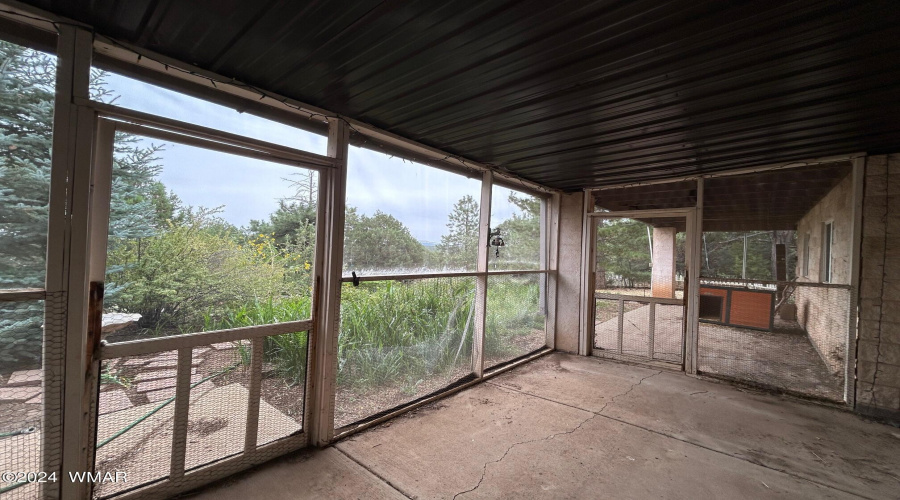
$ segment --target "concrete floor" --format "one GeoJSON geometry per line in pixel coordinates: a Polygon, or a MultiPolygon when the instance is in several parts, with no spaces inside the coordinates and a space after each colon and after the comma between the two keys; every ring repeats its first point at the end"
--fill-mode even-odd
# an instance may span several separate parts
{"type": "Polygon", "coordinates": [[[340,442],[326,450],[308,451],[274,461],[191,495],[196,500],[319,498],[614,498],[621,499],[672,498],[900,498],[900,428],[872,422],[845,411],[781,397],[738,389],[726,384],[604,360],[554,353],[472,388],[340,442]]]}

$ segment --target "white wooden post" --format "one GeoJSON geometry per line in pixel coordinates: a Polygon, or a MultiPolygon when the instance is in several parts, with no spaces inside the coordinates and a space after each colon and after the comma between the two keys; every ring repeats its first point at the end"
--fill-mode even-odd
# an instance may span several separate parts
{"type": "Polygon", "coordinates": [[[685,317],[684,360],[684,368],[687,373],[696,374],[698,369],[699,314],[699,278],[701,266],[701,254],[700,250],[702,242],[703,197],[704,183],[703,178],[697,178],[697,203],[694,213],[687,216],[686,263],[688,277],[685,287],[684,295],[687,302],[687,308],[685,317]]]}
{"type": "Polygon", "coordinates": [[[90,265],[89,276],[91,281],[104,282],[105,278],[109,227],[109,213],[110,209],[113,160],[113,152],[116,128],[116,123],[108,120],[100,120],[97,126],[96,137],[94,143],[92,184],[93,188],[91,210],[90,265]]]}
{"type": "Polygon", "coordinates": [[[555,350],[558,275],[559,243],[560,195],[556,193],[549,197],[545,203],[548,207],[547,228],[546,239],[543,243],[547,248],[546,268],[548,272],[546,276],[546,305],[547,311],[545,324],[546,340],[547,347],[555,350]]]}
{"type": "Polygon", "coordinates": [[[316,320],[310,344],[313,348],[310,358],[313,362],[310,371],[312,393],[308,401],[311,405],[309,430],[311,443],[319,447],[326,446],[334,437],[334,409],[337,367],[336,359],[340,321],[341,281],[342,268],[346,191],[347,160],[349,144],[349,127],[345,121],[331,118],[329,125],[328,156],[336,159],[335,168],[324,170],[320,173],[319,219],[316,264],[319,287],[316,320]]]}
{"type": "Polygon", "coordinates": [[[594,210],[594,200],[593,191],[587,189],[584,193],[582,218],[583,222],[582,247],[581,257],[582,261],[581,270],[582,278],[580,304],[580,320],[578,354],[583,355],[591,355],[593,344],[595,309],[595,253],[597,229],[597,222],[589,214],[594,210]]]}
{"type": "Polygon", "coordinates": [[[491,220],[491,211],[493,176],[492,171],[484,171],[482,179],[480,206],[479,233],[476,270],[480,273],[476,278],[475,312],[474,317],[475,325],[473,337],[472,370],[476,377],[482,378],[484,371],[484,340],[486,333],[487,293],[488,279],[486,274],[488,270],[489,250],[489,235],[491,220]]]}
{"type": "Polygon", "coordinates": [[[92,110],[73,104],[74,98],[89,98],[89,81],[92,53],[92,35],[88,31],[61,24],[57,53],[58,57],[52,152],[51,183],[52,200],[48,247],[48,292],[66,297],[62,304],[65,316],[65,347],[63,403],[63,434],[60,490],[62,498],[84,498],[90,493],[87,484],[68,482],[68,472],[81,472],[89,470],[88,458],[92,455],[93,445],[90,441],[91,404],[88,383],[90,376],[89,363],[86,355],[87,343],[90,250],[92,146],[96,117],[92,110]]]}
{"type": "Polygon", "coordinates": [[[858,309],[860,274],[860,261],[862,230],[863,200],[863,189],[865,177],[866,156],[853,159],[852,182],[852,210],[851,229],[852,241],[850,247],[850,281],[847,341],[846,345],[845,366],[844,400],[851,407],[855,408],[856,400],[856,362],[858,309]]]}
{"type": "Polygon", "coordinates": [[[648,325],[648,358],[652,361],[654,358],[655,330],[655,319],[656,311],[655,313],[656,303],[651,301],[648,308],[649,312],[648,325]]]}

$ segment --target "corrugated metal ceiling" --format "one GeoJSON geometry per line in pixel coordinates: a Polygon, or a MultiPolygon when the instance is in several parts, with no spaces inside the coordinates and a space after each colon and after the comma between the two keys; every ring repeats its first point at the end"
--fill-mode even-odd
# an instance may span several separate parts
{"type": "Polygon", "coordinates": [[[502,168],[552,187],[570,189],[677,176],[860,151],[900,152],[900,11],[895,2],[726,1],[467,1],[418,2],[358,0],[353,2],[272,0],[249,2],[241,0],[33,0],[33,5],[95,26],[98,32],[305,102],[347,115],[428,145],[502,168]]]}
{"type": "MultiPolygon", "coordinates": [[[[850,161],[716,177],[704,181],[703,231],[756,231],[796,229],[798,222],[839,183],[850,175],[853,167],[850,161]]],[[[632,210],[659,210],[694,207],[697,200],[696,180],[604,189],[594,192],[595,208],[611,211],[632,210]]],[[[663,218],[659,219],[640,219],[652,225],[676,226],[681,232],[685,230],[684,219],[663,218]]]]}

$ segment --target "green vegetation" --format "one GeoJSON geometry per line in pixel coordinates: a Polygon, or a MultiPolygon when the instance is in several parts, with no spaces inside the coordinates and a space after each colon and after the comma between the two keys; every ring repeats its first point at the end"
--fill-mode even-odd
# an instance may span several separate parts
{"type": "MultiPolygon", "coordinates": [[[[775,244],[785,244],[787,249],[786,262],[787,278],[791,279],[795,269],[796,251],[795,231],[753,231],[749,232],[704,232],[701,251],[701,277],[741,278],[743,269],[743,252],[744,236],[747,236],[748,245],[747,256],[747,279],[776,280],[774,265],[775,244]]],[[[600,219],[597,231],[597,271],[605,277],[608,286],[612,284],[627,288],[649,287],[651,271],[650,240],[648,225],[640,221],[629,219],[600,219]]],[[[679,274],[684,272],[684,232],[676,235],[677,270],[679,274]]]]}
{"type": "Polygon", "coordinates": [[[651,271],[651,263],[647,225],[639,221],[628,219],[601,219],[597,231],[597,244],[596,255],[598,271],[604,273],[607,282],[617,282],[621,286],[628,288],[635,288],[641,286],[649,286],[651,271]]]}
{"type": "MultiPolygon", "coordinates": [[[[507,202],[515,208],[511,217],[498,223],[492,222],[499,229],[506,246],[500,248],[499,258],[494,252],[490,253],[490,269],[518,270],[523,269],[538,269],[540,262],[540,228],[541,204],[540,199],[532,196],[510,192],[507,197],[507,202]]],[[[493,203],[502,203],[501,199],[496,199],[493,203]]],[[[493,193],[496,197],[497,189],[493,193]]]]}
{"type": "Polygon", "coordinates": [[[488,278],[486,329],[484,344],[485,358],[494,360],[510,358],[525,354],[533,349],[536,342],[543,344],[545,325],[545,316],[540,305],[540,285],[541,275],[505,275],[488,278]]]}
{"type": "MultiPolygon", "coordinates": [[[[0,288],[42,288],[44,284],[49,202],[53,108],[56,71],[55,57],[4,41],[0,41],[0,187],[0,288]]],[[[113,167],[113,194],[110,207],[116,219],[110,228],[112,236],[138,238],[153,233],[153,193],[159,193],[159,185],[153,181],[158,169],[154,164],[155,148],[139,148],[130,136],[119,134],[116,143],[117,160],[113,167]]],[[[44,322],[43,304],[36,302],[0,306],[0,366],[10,370],[40,366],[42,326],[44,322]]],[[[91,74],[91,92],[94,99],[109,101],[113,98],[104,84],[102,71],[91,74]]]]}
{"type": "Polygon", "coordinates": [[[288,268],[281,260],[286,257],[271,247],[269,237],[262,235],[242,242],[234,229],[201,213],[188,215],[183,224],[170,223],[168,228],[152,237],[111,241],[107,278],[114,292],[107,300],[107,306],[117,310],[141,313],[141,325],[165,333],[175,330],[179,333],[187,333],[244,313],[247,299],[256,302],[284,292],[283,279],[288,268]]]}
{"type": "Polygon", "coordinates": [[[702,254],[702,276],[707,277],[738,278],[742,276],[744,236],[747,236],[747,279],[776,280],[775,261],[775,244],[786,244],[786,264],[787,278],[792,279],[795,273],[796,257],[796,231],[751,231],[749,232],[708,232],[704,233],[702,254]]]}
{"type": "MultiPolygon", "coordinates": [[[[240,228],[221,218],[223,207],[188,207],[159,180],[166,149],[120,133],[115,142],[104,312],[141,314],[138,326],[114,335],[160,336],[310,319],[317,211],[317,174],[308,172],[286,179],[294,187],[295,195],[281,200],[269,216],[240,228]]],[[[475,326],[474,309],[475,283],[474,278],[440,278],[370,283],[343,287],[338,356],[338,383],[355,391],[397,384],[411,393],[427,378],[468,374],[475,326]]],[[[0,288],[43,286],[45,267],[54,69],[53,57],[0,42],[0,57],[6,70],[0,74],[0,188],[0,288]]],[[[344,262],[347,270],[475,269],[479,205],[472,196],[460,198],[449,217],[446,234],[432,251],[424,247],[395,216],[378,211],[369,216],[347,207],[344,262]]],[[[543,339],[544,317],[539,307],[538,276],[505,276],[489,283],[485,353],[495,360],[523,354],[529,338],[543,339]]],[[[0,317],[0,364],[15,367],[39,362],[44,307],[38,303],[3,306],[0,317]]],[[[509,219],[497,223],[508,245],[502,249],[506,268],[533,268],[540,251],[540,201],[513,193],[508,200],[519,210],[509,219]]],[[[293,386],[305,382],[308,340],[306,331],[267,337],[264,346],[265,365],[293,386]]],[[[93,75],[94,97],[112,100],[100,71],[93,75]]],[[[106,368],[102,374],[103,382],[126,386],[131,382],[106,368]]],[[[238,349],[242,363],[249,363],[249,349],[242,343],[238,349]]]]}
{"type": "Polygon", "coordinates": [[[389,384],[395,382],[411,386],[431,375],[457,366],[469,364],[474,323],[473,314],[474,280],[470,278],[441,278],[406,282],[363,283],[358,288],[347,285],[342,289],[341,321],[338,358],[338,384],[347,387],[365,387],[389,384]]]}
{"type": "Polygon", "coordinates": [[[475,199],[470,195],[466,195],[457,201],[449,216],[448,233],[442,236],[441,241],[436,247],[437,254],[444,262],[448,268],[469,271],[474,271],[476,267],[478,239],[478,227],[480,215],[479,206],[475,199]]]}
{"type": "Polygon", "coordinates": [[[411,235],[409,229],[393,216],[377,210],[372,217],[360,214],[354,207],[348,207],[345,216],[344,261],[346,267],[355,270],[415,270],[423,267],[428,253],[424,246],[411,235]]]}
{"type": "Polygon", "coordinates": [[[118,385],[125,388],[130,388],[132,385],[132,381],[130,378],[122,376],[117,372],[112,371],[109,366],[104,365],[100,375],[100,384],[109,384],[118,385]]]}
{"type": "MultiPolygon", "coordinates": [[[[0,132],[0,237],[0,288],[43,288],[44,282],[50,175],[50,152],[55,74],[55,58],[6,42],[0,41],[0,132]]],[[[0,365],[7,371],[40,366],[41,347],[40,336],[44,320],[42,302],[0,304],[0,365]]]]}

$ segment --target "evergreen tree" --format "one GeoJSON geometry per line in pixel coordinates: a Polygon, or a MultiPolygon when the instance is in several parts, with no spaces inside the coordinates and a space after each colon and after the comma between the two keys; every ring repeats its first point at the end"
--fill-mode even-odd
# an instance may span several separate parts
{"type": "Polygon", "coordinates": [[[174,194],[166,194],[165,188],[156,178],[161,170],[156,154],[161,150],[160,146],[141,147],[134,136],[118,133],[114,145],[111,198],[109,225],[109,236],[112,246],[121,240],[148,237],[166,226],[166,220],[176,217],[176,211],[180,203],[174,194]]]}
{"type": "Polygon", "coordinates": [[[646,224],[632,219],[603,219],[597,229],[597,242],[596,253],[597,271],[605,276],[608,283],[631,288],[641,285],[649,286],[651,271],[650,250],[646,224]]]}
{"type": "Polygon", "coordinates": [[[55,74],[55,61],[52,57],[0,40],[0,288],[40,288],[44,285],[50,177],[50,145],[51,141],[55,74]]]}
{"type": "MultiPolygon", "coordinates": [[[[50,141],[52,125],[55,72],[55,59],[14,44],[0,41],[0,288],[40,288],[44,287],[50,176],[50,141]]],[[[38,301],[0,305],[0,365],[10,370],[39,367],[43,318],[43,309],[38,301]]]]}
{"type": "Polygon", "coordinates": [[[456,202],[447,222],[448,233],[442,236],[441,240],[436,249],[444,267],[453,269],[474,270],[476,265],[478,240],[479,206],[475,199],[470,195],[466,195],[456,202]]]}
{"type": "Polygon", "coordinates": [[[358,214],[354,207],[347,207],[345,221],[344,267],[349,271],[394,270],[413,270],[421,268],[425,263],[427,251],[423,245],[417,241],[400,221],[391,215],[378,211],[371,217],[358,214]]]}
{"type": "MultiPolygon", "coordinates": [[[[0,40],[0,288],[42,288],[45,281],[53,114],[56,71],[55,57],[0,40]]],[[[138,237],[152,233],[154,212],[151,193],[156,172],[154,148],[144,149],[131,138],[120,134],[117,139],[113,172],[112,214],[110,228],[112,239],[122,236],[138,237]]],[[[38,302],[0,306],[0,365],[13,369],[24,366],[39,367],[42,339],[43,309],[38,302]]],[[[97,71],[92,73],[91,90],[93,99],[111,100],[111,93],[105,86],[102,73],[97,71]]]]}
{"type": "Polygon", "coordinates": [[[541,227],[540,219],[541,213],[541,199],[528,195],[520,195],[513,192],[508,195],[508,201],[518,209],[510,218],[497,225],[505,244],[500,250],[500,258],[496,257],[496,253],[490,252],[490,261],[494,267],[503,267],[509,269],[537,269],[540,263],[541,227]]]}

